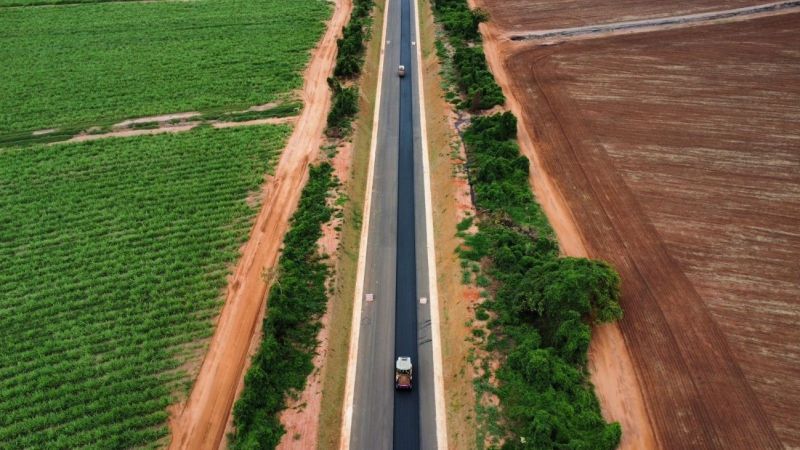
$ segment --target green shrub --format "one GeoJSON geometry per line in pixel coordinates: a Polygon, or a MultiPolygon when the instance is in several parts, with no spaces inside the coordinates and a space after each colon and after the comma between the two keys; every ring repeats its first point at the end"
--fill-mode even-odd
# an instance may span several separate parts
{"type": "Polygon", "coordinates": [[[337,42],[338,51],[334,74],[336,77],[345,78],[355,77],[359,75],[362,68],[365,49],[365,42],[368,35],[371,22],[370,14],[374,4],[373,0],[356,0],[351,16],[350,21],[343,31],[343,36],[337,42]]]}
{"type": "MultiPolygon", "coordinates": [[[[435,0],[432,5],[436,18],[446,32],[447,39],[453,49],[452,59],[456,84],[462,96],[460,107],[475,111],[489,109],[494,106],[503,104],[505,100],[501,90],[488,68],[480,41],[479,24],[487,19],[487,15],[483,11],[477,10],[470,10],[465,0],[435,0]]],[[[440,49],[440,56],[449,56],[447,52],[440,49]]]]}
{"type": "Polygon", "coordinates": [[[330,220],[333,211],[327,204],[329,193],[336,183],[330,164],[325,163],[310,168],[309,181],[302,193],[299,206],[292,219],[290,231],[285,235],[283,251],[278,267],[278,276],[271,288],[267,305],[268,311],[264,320],[261,345],[245,378],[244,390],[233,411],[236,431],[230,436],[231,449],[270,449],[276,447],[285,431],[277,415],[286,407],[285,397],[292,391],[301,390],[313,368],[313,356],[318,343],[316,338],[320,327],[319,318],[325,311],[327,300],[325,285],[329,270],[318,253],[317,242],[322,235],[321,225],[330,220]]]}
{"type": "MultiPolygon", "coordinates": [[[[463,134],[471,181],[482,218],[478,233],[467,237],[458,254],[465,260],[477,261],[486,258],[490,263],[488,273],[495,281],[496,291],[493,301],[485,301],[481,307],[493,312],[495,318],[488,323],[492,333],[486,341],[486,349],[507,355],[497,372],[498,387],[505,438],[504,448],[554,448],[609,449],[616,447],[622,434],[619,424],[605,424],[585,369],[592,324],[616,320],[623,314],[618,305],[620,278],[607,263],[580,258],[561,258],[552,232],[528,185],[528,160],[520,155],[518,146],[512,140],[516,133],[516,119],[509,113],[474,118],[463,134]]],[[[481,274],[480,284],[487,286],[490,282],[481,274]]],[[[489,315],[482,310],[479,319],[489,315]]]]}
{"type": "Polygon", "coordinates": [[[334,137],[340,137],[345,135],[349,132],[352,119],[358,111],[358,98],[359,92],[357,86],[345,87],[335,78],[328,78],[328,83],[333,93],[333,103],[329,112],[327,120],[327,135],[334,137]]]}

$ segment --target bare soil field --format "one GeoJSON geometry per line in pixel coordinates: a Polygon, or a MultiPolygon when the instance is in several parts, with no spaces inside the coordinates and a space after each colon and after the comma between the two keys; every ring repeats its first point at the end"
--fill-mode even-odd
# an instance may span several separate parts
{"type": "Polygon", "coordinates": [[[598,24],[692,14],[721,10],[738,8],[766,3],[759,0],[682,0],[664,1],[642,0],[564,0],[556,2],[552,0],[478,0],[478,5],[489,13],[491,21],[499,27],[510,32],[526,30],[534,30],[573,27],[598,24]]]}
{"type": "Polygon", "coordinates": [[[800,256],[800,112],[800,13],[740,22],[583,41],[548,47],[503,42],[492,50],[502,63],[513,108],[521,118],[520,129],[533,140],[522,148],[535,163],[532,176],[549,178],[562,198],[590,256],[609,260],[622,273],[624,317],[619,324],[634,364],[658,445],[665,448],[775,448],[800,446],[800,327],[800,272],[796,262],[800,256]]]}

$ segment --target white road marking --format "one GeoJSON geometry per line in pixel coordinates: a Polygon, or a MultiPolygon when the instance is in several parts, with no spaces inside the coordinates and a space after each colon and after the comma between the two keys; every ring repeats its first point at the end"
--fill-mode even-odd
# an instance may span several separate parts
{"type": "MultiPolygon", "coordinates": [[[[372,196],[375,160],[377,148],[377,137],[379,125],[384,63],[385,45],[382,45],[378,70],[373,123],[364,207],[362,216],[363,220],[357,269],[350,343],[343,408],[343,418],[339,449],[344,450],[349,450],[351,437],[356,373],[357,373],[358,351],[360,333],[362,301],[364,285],[365,267],[369,233],[371,200],[372,196]]],[[[381,42],[389,43],[386,39],[388,13],[390,0],[386,0],[384,7],[383,29],[381,42]]]]}
{"type": "MultiPolygon", "coordinates": [[[[420,121],[423,163],[423,178],[425,198],[426,232],[427,254],[429,274],[429,291],[434,382],[435,412],[437,443],[438,450],[448,450],[446,414],[444,394],[438,301],[438,291],[432,213],[432,208],[427,130],[426,126],[425,95],[422,69],[423,65],[421,49],[422,45],[416,46],[418,87],[420,103],[420,121]]],[[[416,41],[421,42],[420,37],[419,2],[416,3],[415,12],[416,41]]]]}

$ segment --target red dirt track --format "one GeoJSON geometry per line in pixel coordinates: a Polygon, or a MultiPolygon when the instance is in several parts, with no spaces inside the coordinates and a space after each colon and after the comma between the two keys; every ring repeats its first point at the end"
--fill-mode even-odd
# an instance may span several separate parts
{"type": "MultiPolygon", "coordinates": [[[[800,93],[800,14],[788,14],[739,22],[572,42],[548,47],[493,40],[492,35],[514,30],[509,12],[523,16],[506,2],[488,0],[481,2],[497,22],[484,29],[490,61],[520,122],[522,148],[534,162],[533,176],[547,179],[566,207],[589,256],[609,260],[621,272],[624,312],[620,327],[633,362],[658,447],[665,448],[767,449],[800,446],[800,268],[800,93]]],[[[687,13],[664,2],[632,2],[661,6],[671,14],[687,13]]],[[[726,2],[725,7],[739,7],[751,2],[726,2]]],[[[608,21],[630,19],[619,15],[608,21]]]]}
{"type": "Polygon", "coordinates": [[[490,11],[492,23],[508,32],[556,28],[562,28],[643,19],[648,19],[691,14],[756,5],[775,0],[638,0],[491,0],[483,0],[479,3],[493,3],[485,9],[490,11]]]}
{"type": "Polygon", "coordinates": [[[260,320],[268,287],[263,276],[265,270],[274,266],[290,217],[296,208],[302,189],[308,177],[308,164],[315,159],[321,145],[325,120],[330,104],[330,94],[326,79],[332,73],[337,49],[336,40],[349,16],[352,6],[351,0],[336,0],[334,11],[326,32],[314,51],[304,75],[304,85],[301,93],[304,107],[279,161],[274,174],[265,184],[262,207],[235,271],[229,279],[225,302],[211,343],[189,397],[185,403],[171,406],[170,430],[172,437],[170,449],[217,449],[222,441],[234,401],[247,364],[251,341],[260,330],[260,320]]]}

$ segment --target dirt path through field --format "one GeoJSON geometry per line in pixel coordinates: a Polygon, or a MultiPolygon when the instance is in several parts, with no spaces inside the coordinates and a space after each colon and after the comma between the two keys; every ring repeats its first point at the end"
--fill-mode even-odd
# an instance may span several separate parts
{"type": "Polygon", "coordinates": [[[778,2],[766,4],[719,11],[641,20],[589,25],[577,27],[545,30],[519,31],[505,33],[503,37],[515,41],[534,41],[541,44],[552,44],[574,40],[600,38],[623,34],[647,32],[734,21],[747,20],[760,17],[797,12],[800,8],[800,0],[787,0],[778,2]]]}
{"type": "MultiPolygon", "coordinates": [[[[154,135],[168,133],[180,133],[190,131],[198,126],[203,122],[190,122],[178,125],[161,125],[157,128],[149,129],[126,129],[98,134],[79,134],[65,141],[52,142],[50,145],[65,143],[82,142],[119,137],[130,137],[148,135],[154,135]]],[[[299,119],[295,116],[288,117],[268,118],[237,122],[215,121],[208,122],[212,127],[217,129],[237,127],[287,124],[291,124],[299,119]]]]}
{"type": "MultiPolygon", "coordinates": [[[[640,386],[628,349],[617,324],[609,324],[594,329],[589,352],[589,367],[604,417],[610,421],[617,421],[622,425],[623,433],[619,449],[632,450],[656,448],[657,444],[640,386]]],[[[588,253],[581,234],[563,196],[547,173],[541,169],[542,164],[535,149],[534,141],[520,119],[518,125],[518,139],[522,152],[531,160],[530,181],[536,196],[557,236],[561,250],[566,256],[587,257],[588,253]]],[[[480,28],[484,39],[484,48],[489,65],[498,83],[502,88],[512,112],[519,118],[523,117],[522,107],[511,92],[511,84],[503,64],[509,42],[505,39],[498,39],[499,32],[487,23],[483,23],[480,28]]],[[[471,6],[475,7],[474,0],[470,0],[471,6]]]]}
{"type": "Polygon", "coordinates": [[[302,188],[308,176],[308,164],[315,159],[320,147],[327,113],[330,105],[330,96],[326,79],[332,72],[337,49],[336,40],[352,9],[352,0],[336,0],[334,11],[326,32],[314,52],[304,75],[304,86],[301,96],[305,106],[281,156],[274,175],[266,182],[263,205],[233,275],[229,277],[226,299],[212,340],[188,400],[171,408],[170,428],[172,436],[170,449],[217,449],[224,436],[225,429],[243,372],[252,338],[259,326],[258,319],[268,288],[262,276],[265,269],[274,266],[289,219],[296,208],[302,188]]]}

